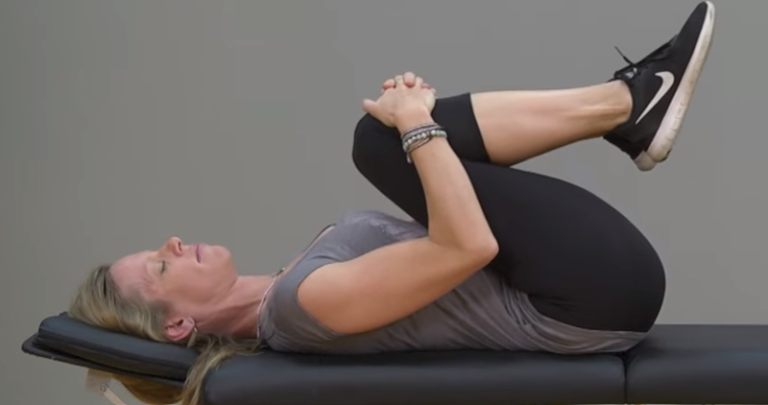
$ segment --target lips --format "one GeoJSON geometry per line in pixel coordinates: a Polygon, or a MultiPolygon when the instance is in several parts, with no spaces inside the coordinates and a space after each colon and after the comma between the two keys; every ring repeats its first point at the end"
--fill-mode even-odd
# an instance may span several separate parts
{"type": "Polygon", "coordinates": [[[201,260],[201,244],[197,244],[195,247],[195,252],[197,261],[200,262],[201,260]]]}

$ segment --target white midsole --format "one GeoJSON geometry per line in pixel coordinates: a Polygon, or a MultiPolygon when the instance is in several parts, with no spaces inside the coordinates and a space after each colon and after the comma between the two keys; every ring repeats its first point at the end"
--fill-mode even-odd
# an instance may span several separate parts
{"type": "Polygon", "coordinates": [[[715,7],[711,2],[707,1],[708,10],[706,19],[703,26],[695,49],[692,55],[691,61],[683,75],[679,86],[663,119],[659,128],[647,150],[647,156],[643,158],[644,166],[648,166],[647,157],[656,162],[661,162],[668,156],[675,142],[680,130],[697,83],[711,46],[714,29],[715,17],[715,7]]]}

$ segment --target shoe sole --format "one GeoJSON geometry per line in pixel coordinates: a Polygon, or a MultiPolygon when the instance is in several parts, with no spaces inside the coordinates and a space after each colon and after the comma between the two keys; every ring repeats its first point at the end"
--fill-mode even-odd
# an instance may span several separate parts
{"type": "Polygon", "coordinates": [[[634,160],[634,162],[640,171],[646,172],[654,169],[657,164],[657,162],[653,159],[643,150],[634,160]]]}
{"type": "Polygon", "coordinates": [[[681,128],[700,76],[708,56],[713,37],[715,20],[715,8],[712,2],[706,0],[707,8],[707,14],[689,65],[681,78],[681,82],[662,121],[659,129],[655,135],[645,154],[642,154],[635,160],[641,170],[645,168],[652,169],[656,163],[660,163],[666,160],[674,145],[681,128]]]}

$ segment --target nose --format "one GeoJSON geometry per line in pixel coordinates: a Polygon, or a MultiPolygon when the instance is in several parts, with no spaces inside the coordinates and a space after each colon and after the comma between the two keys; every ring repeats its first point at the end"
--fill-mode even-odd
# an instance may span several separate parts
{"type": "Polygon", "coordinates": [[[169,253],[175,255],[181,255],[183,251],[183,245],[181,239],[177,237],[170,237],[165,243],[162,247],[161,250],[169,253]]]}

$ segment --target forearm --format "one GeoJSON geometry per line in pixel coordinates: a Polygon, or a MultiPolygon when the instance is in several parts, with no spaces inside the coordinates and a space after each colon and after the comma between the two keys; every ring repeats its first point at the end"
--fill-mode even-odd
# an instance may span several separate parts
{"type": "MultiPolygon", "coordinates": [[[[434,138],[411,153],[411,158],[421,179],[425,195],[428,213],[429,227],[429,238],[434,242],[444,246],[475,251],[487,251],[496,248],[496,243],[469,178],[463,165],[445,138],[434,138]]],[[[433,123],[431,116],[427,110],[410,112],[400,117],[396,123],[401,134],[409,129],[422,124],[433,123]]]]}

